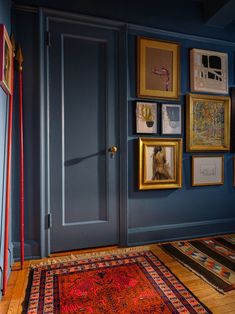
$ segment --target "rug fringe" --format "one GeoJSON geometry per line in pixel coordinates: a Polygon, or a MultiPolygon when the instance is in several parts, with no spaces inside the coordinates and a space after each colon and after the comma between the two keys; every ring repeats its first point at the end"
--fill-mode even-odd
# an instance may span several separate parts
{"type": "Polygon", "coordinates": [[[72,254],[68,256],[65,256],[53,258],[48,258],[47,260],[34,264],[30,264],[30,268],[33,269],[38,267],[45,266],[53,265],[58,263],[62,263],[80,260],[84,259],[101,257],[107,255],[115,255],[128,253],[132,252],[147,251],[151,250],[150,246],[147,245],[143,246],[134,247],[126,248],[120,248],[112,250],[106,250],[98,252],[84,253],[74,255],[72,254]]]}

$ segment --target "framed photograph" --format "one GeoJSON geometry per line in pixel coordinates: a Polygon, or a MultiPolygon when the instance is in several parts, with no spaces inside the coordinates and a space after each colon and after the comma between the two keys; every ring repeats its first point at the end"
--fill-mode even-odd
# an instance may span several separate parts
{"type": "Polygon", "coordinates": [[[139,138],[139,190],[161,189],[165,189],[178,188],[182,187],[182,139],[168,138],[139,138]]]}
{"type": "Polygon", "coordinates": [[[181,129],[181,105],[173,104],[162,104],[162,119],[161,123],[162,127],[162,134],[181,134],[182,130],[181,129]]]}
{"type": "Polygon", "coordinates": [[[192,156],[192,186],[199,186],[218,185],[222,185],[224,182],[224,157],[222,156],[192,156]]]}
{"type": "Polygon", "coordinates": [[[11,94],[12,90],[12,52],[12,47],[11,42],[6,29],[4,25],[0,23],[0,85],[7,94],[11,94]]]}
{"type": "Polygon", "coordinates": [[[189,94],[187,97],[186,126],[186,149],[188,152],[195,151],[228,151],[230,148],[230,109],[231,111],[230,97],[226,96],[215,96],[195,94],[189,94]]]}
{"type": "Polygon", "coordinates": [[[228,94],[228,58],[227,53],[197,49],[191,49],[190,54],[190,73],[191,91],[196,92],[208,92],[222,94],[228,94]]]}
{"type": "Polygon", "coordinates": [[[136,102],[136,132],[139,133],[157,133],[157,103],[140,102],[136,102]]]}
{"type": "Polygon", "coordinates": [[[178,99],[180,91],[180,82],[179,63],[180,47],[178,43],[174,43],[139,37],[138,40],[138,72],[137,91],[138,97],[142,97],[174,99],[178,99]]]}

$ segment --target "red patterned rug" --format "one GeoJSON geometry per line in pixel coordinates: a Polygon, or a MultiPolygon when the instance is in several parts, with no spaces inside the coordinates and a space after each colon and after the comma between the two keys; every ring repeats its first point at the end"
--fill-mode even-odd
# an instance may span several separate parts
{"type": "Polygon", "coordinates": [[[27,297],[24,305],[25,310],[24,313],[32,314],[45,313],[49,314],[54,313],[69,314],[67,313],[118,314],[147,314],[162,313],[166,314],[175,313],[211,313],[170,271],[151,251],[143,251],[139,252],[131,251],[126,253],[112,255],[108,253],[103,256],[80,260],[73,260],[55,264],[38,266],[31,271],[27,297]]]}
{"type": "Polygon", "coordinates": [[[213,286],[217,290],[223,293],[224,292],[235,289],[235,235],[227,235],[227,236],[212,238],[197,240],[176,242],[169,244],[163,244],[161,247],[191,270],[213,286]]]}

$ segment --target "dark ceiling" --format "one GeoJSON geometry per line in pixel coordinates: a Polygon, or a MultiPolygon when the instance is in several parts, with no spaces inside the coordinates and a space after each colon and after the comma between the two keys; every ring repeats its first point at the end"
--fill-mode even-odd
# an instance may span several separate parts
{"type": "MultiPolygon", "coordinates": [[[[205,25],[215,27],[224,28],[235,20],[235,0],[145,0],[141,1],[127,0],[79,0],[13,0],[13,3],[35,6],[40,6],[73,12],[80,12],[83,7],[85,12],[88,7],[88,14],[90,6],[97,7],[98,12],[102,6],[103,8],[108,6],[111,9],[116,10],[118,6],[123,8],[127,7],[128,8],[132,7],[134,12],[138,8],[144,12],[148,12],[147,8],[154,10],[158,10],[163,8],[170,10],[169,8],[177,9],[182,11],[185,7],[186,13],[188,13],[187,9],[190,5],[192,11],[196,8],[200,8],[200,15],[205,25]]],[[[177,15],[177,11],[174,11],[175,15],[177,15]]]]}
{"type": "Polygon", "coordinates": [[[211,26],[224,27],[225,27],[234,21],[235,21],[235,0],[203,0],[202,3],[203,13],[203,17],[206,23],[211,26]]]}

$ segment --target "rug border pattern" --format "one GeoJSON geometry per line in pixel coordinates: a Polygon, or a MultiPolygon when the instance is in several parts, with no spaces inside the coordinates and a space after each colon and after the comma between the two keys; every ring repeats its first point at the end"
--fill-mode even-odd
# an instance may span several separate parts
{"type": "MultiPolygon", "coordinates": [[[[170,310],[178,310],[182,311],[183,308],[191,313],[211,313],[209,309],[178,279],[163,262],[160,261],[153,252],[149,250],[147,251],[131,250],[131,252],[122,254],[110,254],[110,252],[103,252],[107,254],[96,257],[92,257],[87,260],[81,259],[66,261],[63,266],[64,272],[66,272],[66,268],[73,268],[82,271],[83,268],[86,267],[86,263],[93,264],[93,268],[96,262],[98,267],[107,267],[108,260],[110,264],[108,267],[110,267],[121,264],[115,262],[115,259],[119,259],[125,262],[134,262],[139,261],[142,267],[146,269],[146,274],[152,276],[152,283],[155,282],[155,288],[160,294],[160,288],[164,300],[170,310]],[[172,291],[165,289],[163,288],[168,286],[162,283],[162,279],[161,276],[156,274],[156,270],[161,271],[164,276],[163,277],[168,279],[170,285],[178,287],[178,289],[172,289],[176,295],[171,298],[172,291]],[[181,301],[185,299],[187,301],[182,303],[178,301],[181,296],[181,301]],[[178,299],[175,301],[175,296],[178,299]],[[178,292],[180,295],[176,296],[178,292]],[[140,258],[142,261],[145,258],[141,263],[140,258]]],[[[50,263],[49,265],[45,264],[35,267],[31,270],[33,278],[33,283],[35,279],[37,284],[32,284],[32,288],[35,295],[29,299],[34,302],[33,304],[29,302],[29,311],[24,313],[32,314],[39,313],[38,310],[43,311],[42,313],[48,314],[53,312],[54,307],[52,303],[53,277],[53,273],[60,273],[59,269],[62,265],[62,263],[50,263]],[[43,310],[39,304],[39,310],[35,300],[41,295],[42,299],[42,292],[38,291],[37,285],[39,284],[40,276],[44,272],[46,277],[45,286],[48,291],[45,296],[45,300],[43,310]]]]}

